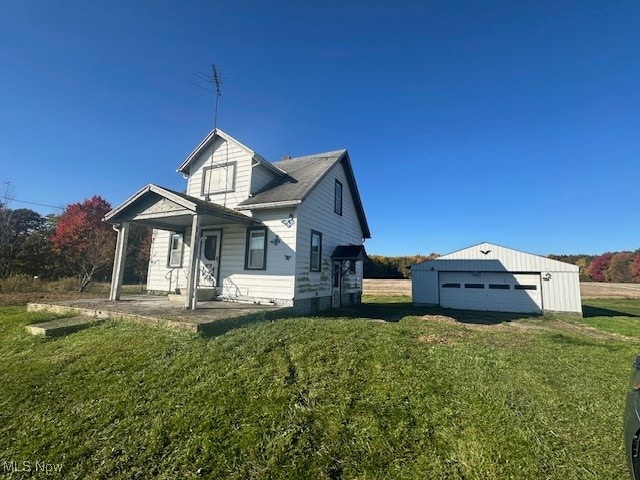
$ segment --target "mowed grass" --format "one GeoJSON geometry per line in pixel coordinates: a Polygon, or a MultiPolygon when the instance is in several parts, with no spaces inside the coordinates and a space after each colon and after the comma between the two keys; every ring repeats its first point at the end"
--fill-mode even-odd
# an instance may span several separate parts
{"type": "Polygon", "coordinates": [[[596,300],[586,304],[604,315],[579,319],[561,315],[527,318],[452,313],[459,321],[424,314],[448,314],[447,310],[412,310],[406,299],[369,298],[363,309],[310,318],[294,318],[258,323],[212,338],[124,323],[108,323],[60,338],[44,340],[27,334],[24,325],[55,317],[29,313],[22,307],[0,307],[0,461],[33,462],[25,478],[130,478],[495,479],[623,479],[627,475],[622,446],[622,412],[632,361],[640,349],[639,300],[596,300]],[[34,471],[34,462],[62,463],[62,473],[48,475],[34,471]]]}

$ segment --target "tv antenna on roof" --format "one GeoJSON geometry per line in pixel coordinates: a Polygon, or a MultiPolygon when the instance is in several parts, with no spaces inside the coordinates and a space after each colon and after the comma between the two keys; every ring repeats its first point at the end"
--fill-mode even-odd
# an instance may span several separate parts
{"type": "Polygon", "coordinates": [[[223,80],[214,63],[211,66],[212,70],[210,74],[200,71],[193,75],[199,80],[205,82],[208,86],[204,86],[199,83],[191,82],[190,83],[206,91],[206,92],[215,94],[215,105],[214,110],[213,129],[217,128],[217,122],[219,102],[221,95],[221,87],[223,80]]]}

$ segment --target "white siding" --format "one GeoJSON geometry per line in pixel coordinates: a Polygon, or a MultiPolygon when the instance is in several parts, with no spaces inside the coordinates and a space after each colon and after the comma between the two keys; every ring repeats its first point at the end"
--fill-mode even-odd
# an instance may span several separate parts
{"type": "Polygon", "coordinates": [[[256,163],[253,167],[251,181],[251,194],[254,194],[259,191],[276,178],[276,174],[264,166],[256,163]]]}
{"type": "Polygon", "coordinates": [[[432,305],[436,305],[439,303],[438,290],[438,271],[422,270],[412,270],[411,275],[412,277],[412,290],[413,302],[417,304],[432,305]]]}
{"type": "Polygon", "coordinates": [[[578,274],[563,272],[551,273],[549,280],[544,280],[544,275],[542,283],[543,305],[544,309],[550,311],[582,312],[580,288],[578,274]]]}
{"type": "Polygon", "coordinates": [[[230,208],[235,208],[237,204],[249,197],[250,192],[252,155],[243,148],[233,142],[229,142],[217,136],[213,148],[213,156],[211,146],[204,149],[190,167],[190,175],[187,188],[187,194],[201,199],[205,197],[202,193],[203,183],[203,170],[208,167],[235,163],[235,187],[233,192],[210,194],[210,201],[230,208]]]}
{"type": "Polygon", "coordinates": [[[183,261],[183,268],[172,268],[168,267],[168,259],[170,238],[173,232],[161,230],[153,230],[148,273],[147,288],[151,291],[173,292],[178,288],[185,290],[187,286],[187,271],[186,267],[190,251],[187,238],[184,242],[183,261]]]}
{"type": "Polygon", "coordinates": [[[223,296],[232,298],[237,297],[249,297],[266,301],[273,300],[280,304],[291,304],[294,295],[296,232],[295,225],[287,227],[282,221],[294,212],[290,208],[265,212],[259,211],[255,213],[254,218],[260,219],[267,228],[267,245],[266,270],[245,270],[246,228],[241,226],[228,227],[223,230],[220,269],[223,296]],[[276,246],[273,242],[277,235],[280,241],[276,246]]]}
{"type": "MultiPolygon", "coordinates": [[[[361,245],[363,234],[342,164],[338,163],[328,173],[298,208],[297,230],[296,299],[331,296],[331,255],[337,245],[361,245]],[[310,272],[310,257],[311,229],[322,233],[322,247],[321,272],[310,272]],[[343,186],[343,201],[342,216],[334,213],[334,191],[336,178],[343,186]]],[[[346,274],[343,279],[342,293],[362,292],[362,262],[357,262],[356,274],[346,274]]]]}

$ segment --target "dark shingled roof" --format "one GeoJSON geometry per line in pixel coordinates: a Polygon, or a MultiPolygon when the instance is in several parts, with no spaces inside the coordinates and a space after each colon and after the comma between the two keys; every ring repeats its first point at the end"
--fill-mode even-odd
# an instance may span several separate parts
{"type": "Polygon", "coordinates": [[[366,252],[363,245],[341,245],[337,246],[331,256],[332,260],[365,260],[367,257],[366,252]]]}
{"type": "Polygon", "coordinates": [[[195,213],[207,215],[232,222],[238,222],[246,224],[255,224],[260,222],[242,213],[214,203],[208,202],[192,196],[166,188],[151,184],[148,184],[120,205],[106,214],[103,220],[108,223],[117,224],[123,221],[130,221],[132,216],[136,216],[136,210],[142,204],[143,208],[145,199],[165,198],[174,203],[178,203],[182,207],[195,213]]]}
{"type": "Polygon", "coordinates": [[[294,205],[302,202],[338,161],[343,165],[347,180],[364,238],[370,238],[370,233],[357,187],[348,154],[346,148],[312,155],[288,159],[271,164],[287,174],[276,179],[267,185],[260,191],[238,205],[239,210],[250,210],[256,208],[267,208],[279,205],[294,205]]]}
{"type": "Polygon", "coordinates": [[[277,179],[266,186],[252,197],[240,203],[239,206],[256,206],[262,204],[266,204],[286,202],[301,202],[318,183],[322,178],[346,153],[345,149],[288,159],[271,163],[276,167],[286,172],[286,176],[277,179]]]}

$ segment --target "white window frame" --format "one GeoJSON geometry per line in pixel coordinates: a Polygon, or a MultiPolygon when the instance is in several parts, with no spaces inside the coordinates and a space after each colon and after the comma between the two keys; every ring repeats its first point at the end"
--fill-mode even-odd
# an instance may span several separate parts
{"type": "Polygon", "coordinates": [[[321,272],[322,256],[322,233],[311,229],[310,252],[310,272],[321,272]],[[314,253],[314,237],[318,237],[318,248],[317,253],[314,253]],[[317,261],[317,266],[315,261],[315,260],[317,261]]]}
{"type": "Polygon", "coordinates": [[[267,246],[267,227],[251,227],[247,229],[246,237],[245,260],[245,270],[266,270],[267,246]],[[263,237],[262,250],[262,262],[259,264],[252,264],[251,240],[258,237],[253,235],[257,233],[261,233],[263,237]]]}
{"type": "Polygon", "coordinates": [[[184,246],[184,241],[183,234],[179,233],[172,233],[170,237],[169,245],[169,249],[167,261],[167,267],[172,268],[178,268],[182,267],[184,246]],[[177,245],[174,246],[174,240],[177,241],[177,245]]]}
{"type": "Polygon", "coordinates": [[[221,193],[226,193],[235,191],[237,162],[230,162],[223,164],[204,167],[202,173],[202,178],[201,195],[203,196],[221,193]],[[215,189],[216,188],[210,189],[211,185],[211,175],[215,170],[223,171],[222,176],[226,174],[225,183],[221,188],[215,189]]]}

